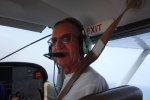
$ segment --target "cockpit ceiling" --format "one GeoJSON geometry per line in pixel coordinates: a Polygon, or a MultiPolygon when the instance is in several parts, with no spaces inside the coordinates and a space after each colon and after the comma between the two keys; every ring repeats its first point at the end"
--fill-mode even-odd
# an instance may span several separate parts
{"type": "MultiPolygon", "coordinates": [[[[62,2],[63,1],[57,0],[0,0],[0,17],[3,17],[15,20],[24,21],[22,22],[27,22],[40,25],[53,27],[54,23],[64,18],[69,17],[71,16],[76,18],[82,22],[85,28],[86,27],[87,27],[105,20],[110,19],[116,19],[126,7],[125,0],[77,0],[66,0],[62,2]]],[[[119,24],[119,26],[121,26],[138,21],[145,19],[150,18],[150,14],[147,13],[150,12],[150,0],[143,0],[144,2],[142,6],[142,7],[137,10],[129,10],[124,16],[119,24]]]]}
{"type": "MultiPolygon", "coordinates": [[[[82,21],[81,22],[85,28],[109,19],[115,19],[123,12],[126,7],[126,3],[124,2],[127,0],[73,0],[67,0],[63,1],[59,0],[0,0],[0,25],[4,25],[9,26],[16,27],[33,31],[42,32],[46,26],[52,27],[58,21],[64,18],[69,17],[74,17],[80,21],[82,21]]],[[[142,5],[139,9],[130,9],[125,13],[118,26],[119,27],[123,27],[129,24],[138,22],[142,20],[148,19],[148,23],[146,20],[146,25],[144,24],[139,23],[137,27],[141,30],[140,28],[144,26],[142,29],[143,32],[140,32],[140,34],[136,34],[132,35],[128,34],[128,36],[122,37],[121,38],[122,32],[117,36],[115,35],[114,39],[113,39],[106,45],[111,46],[121,47],[138,48],[142,48],[147,49],[150,47],[150,43],[149,39],[150,37],[150,33],[146,32],[150,32],[150,28],[149,24],[150,20],[150,13],[149,15],[150,9],[150,0],[142,0],[144,1],[142,5]],[[147,33],[145,34],[139,35],[142,33],[147,33]],[[141,44],[143,45],[145,46],[141,46],[141,44]],[[115,37],[120,37],[118,38],[115,37]]],[[[124,31],[129,30],[130,27],[129,27],[124,31]]],[[[98,38],[100,37],[96,37],[95,42],[98,38]]],[[[138,29],[135,26],[134,29],[138,29]]]]}

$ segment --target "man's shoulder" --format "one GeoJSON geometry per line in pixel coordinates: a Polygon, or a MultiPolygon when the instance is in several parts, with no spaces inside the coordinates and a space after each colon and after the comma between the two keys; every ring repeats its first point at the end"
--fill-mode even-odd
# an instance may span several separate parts
{"type": "Polygon", "coordinates": [[[106,90],[108,86],[106,80],[102,77],[104,76],[102,76],[92,68],[90,67],[84,71],[76,82],[75,81],[76,86],[75,87],[79,89],[84,88],[88,88],[86,87],[100,90],[104,90],[102,89],[106,90]]]}
{"type": "Polygon", "coordinates": [[[107,83],[104,77],[96,71],[91,67],[88,67],[83,73],[79,79],[81,81],[85,80],[84,81],[89,83],[87,84],[99,84],[103,85],[107,84],[107,83]]]}
{"type": "Polygon", "coordinates": [[[81,75],[79,78],[80,81],[84,81],[82,80],[87,81],[85,80],[90,81],[94,81],[92,82],[102,80],[104,79],[103,76],[102,76],[91,67],[88,67],[81,75]]]}
{"type": "Polygon", "coordinates": [[[99,78],[97,77],[102,77],[100,74],[91,67],[89,66],[83,73],[83,75],[87,75],[92,77],[96,77],[99,78]]]}

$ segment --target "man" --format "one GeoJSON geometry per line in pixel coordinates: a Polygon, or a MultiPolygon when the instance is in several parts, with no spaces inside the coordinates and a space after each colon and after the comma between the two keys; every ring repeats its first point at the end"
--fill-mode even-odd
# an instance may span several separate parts
{"type": "MultiPolygon", "coordinates": [[[[62,67],[65,74],[65,77],[62,89],[63,89],[76,71],[79,66],[74,66],[78,63],[84,58],[84,54],[82,46],[83,46],[83,36],[82,32],[84,29],[81,23],[77,20],[73,18],[67,18],[63,20],[56,23],[54,26],[52,34],[52,38],[50,40],[52,47],[52,51],[53,53],[57,53],[60,52],[65,54],[66,55],[62,58],[56,57],[56,61],[60,67],[62,67]]],[[[98,92],[103,91],[108,89],[108,86],[104,78],[100,75],[93,69],[90,67],[89,67],[85,69],[85,70],[81,75],[75,82],[69,92],[63,99],[64,100],[77,100],[86,95],[98,92]]]]}

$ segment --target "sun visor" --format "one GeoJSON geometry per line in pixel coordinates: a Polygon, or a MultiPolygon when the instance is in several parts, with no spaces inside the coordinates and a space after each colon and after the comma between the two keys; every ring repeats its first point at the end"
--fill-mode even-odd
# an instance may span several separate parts
{"type": "Polygon", "coordinates": [[[111,24],[114,20],[113,19],[110,19],[103,21],[99,23],[93,25],[86,28],[85,29],[85,33],[90,36],[94,36],[102,34],[104,31],[105,33],[105,31],[111,24]]]}
{"type": "Polygon", "coordinates": [[[37,32],[41,32],[47,27],[42,25],[26,22],[17,20],[16,20],[8,18],[0,17],[0,25],[8,26],[22,29],[33,31],[37,32]]]}

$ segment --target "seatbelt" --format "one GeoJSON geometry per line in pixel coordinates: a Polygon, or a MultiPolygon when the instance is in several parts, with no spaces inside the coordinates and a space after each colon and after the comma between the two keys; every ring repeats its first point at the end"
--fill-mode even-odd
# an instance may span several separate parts
{"type": "Polygon", "coordinates": [[[122,17],[127,10],[131,7],[132,7],[132,5],[136,3],[139,0],[132,0],[128,6],[116,20],[111,24],[103,34],[98,40],[96,44],[94,46],[92,50],[86,55],[84,59],[79,62],[79,63],[72,67],[76,67],[76,66],[78,67],[77,70],[67,84],[61,92],[57,99],[58,100],[62,100],[63,97],[66,96],[66,95],[69,91],[71,88],[73,84],[78,78],[82,73],[84,70],[85,69],[98,58],[101,53],[106,45],[111,36],[111,32],[112,34],[113,32],[117,26],[122,17]]]}

